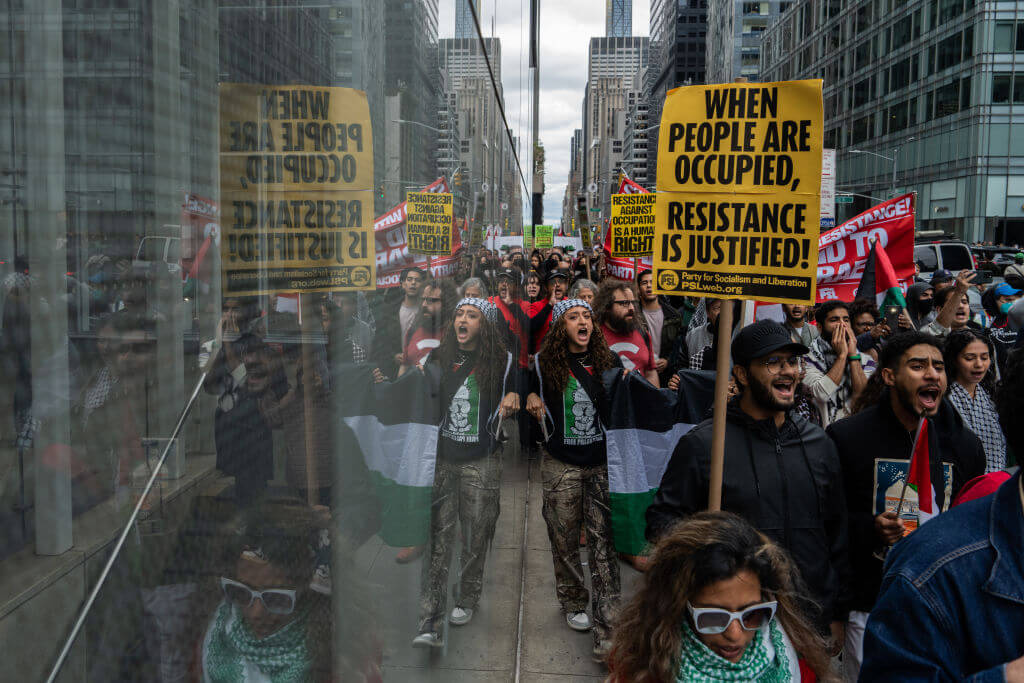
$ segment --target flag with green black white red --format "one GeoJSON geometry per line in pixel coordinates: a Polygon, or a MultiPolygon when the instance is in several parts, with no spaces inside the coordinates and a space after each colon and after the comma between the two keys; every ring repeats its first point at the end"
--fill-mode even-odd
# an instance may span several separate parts
{"type": "Polygon", "coordinates": [[[870,253],[864,269],[862,277],[856,293],[856,297],[875,301],[881,311],[887,306],[899,306],[900,310],[906,309],[906,304],[899,281],[890,260],[881,244],[876,239],[872,244],[870,253]]]}
{"type": "MultiPolygon", "coordinates": [[[[434,366],[428,365],[424,372],[409,371],[393,382],[374,383],[369,367],[352,365],[336,369],[340,380],[336,386],[345,388],[334,399],[334,409],[354,433],[379,502],[381,524],[378,534],[387,546],[402,547],[421,545],[428,540],[432,491],[436,459],[440,417],[436,394],[439,383],[434,366]]],[[[350,476],[349,472],[341,471],[339,477],[350,476]]]]}
{"type": "Polygon", "coordinates": [[[607,460],[613,534],[616,551],[631,555],[640,555],[646,550],[646,510],[653,500],[672,454],[680,438],[704,418],[713,401],[714,373],[699,371],[682,371],[679,392],[656,388],[634,372],[623,377],[621,370],[612,370],[605,373],[604,379],[606,391],[611,405],[609,423],[606,427],[607,460]]]}

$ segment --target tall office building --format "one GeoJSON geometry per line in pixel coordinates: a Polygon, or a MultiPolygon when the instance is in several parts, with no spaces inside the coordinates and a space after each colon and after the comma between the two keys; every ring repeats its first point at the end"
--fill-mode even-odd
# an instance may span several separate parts
{"type": "Polygon", "coordinates": [[[512,150],[498,104],[498,98],[503,98],[501,83],[501,43],[499,39],[485,38],[482,44],[478,38],[440,39],[438,46],[439,65],[445,80],[444,101],[440,114],[455,122],[458,144],[456,167],[461,169],[460,175],[465,181],[460,189],[460,200],[465,204],[478,194],[483,197],[485,220],[489,223],[503,222],[510,209],[501,209],[503,205],[512,206],[507,188],[503,191],[508,158],[512,157],[512,150]],[[488,60],[498,86],[498,93],[494,92],[488,67],[488,60]]]}
{"type": "MultiPolygon", "coordinates": [[[[945,0],[941,3],[911,0],[883,12],[878,5],[845,6],[801,0],[764,34],[761,71],[764,80],[824,78],[825,146],[838,149],[837,185],[841,188],[880,199],[892,192],[917,191],[917,224],[920,229],[941,229],[971,240],[1024,241],[1024,136],[1012,133],[1024,125],[1024,69],[1015,64],[1015,55],[1024,54],[1024,30],[1013,7],[977,5],[971,0],[945,0]]],[[[851,211],[865,210],[875,200],[856,197],[851,211]]]]}
{"type": "Polygon", "coordinates": [[[739,77],[745,77],[752,82],[758,80],[761,36],[771,23],[792,4],[792,0],[710,0],[707,9],[706,72],[706,83],[730,82],[739,77]]]}
{"type": "MultiPolygon", "coordinates": [[[[646,143],[650,150],[657,150],[659,127],[650,128],[659,124],[665,98],[669,90],[682,85],[705,83],[708,0],[652,0],[650,19],[650,59],[644,85],[644,98],[647,109],[646,116],[650,129],[646,134],[646,143]]],[[[656,169],[653,163],[646,169],[648,181],[652,186],[656,180],[656,169]]]]}
{"type": "Polygon", "coordinates": [[[589,188],[593,182],[598,190],[593,193],[588,192],[591,207],[600,209],[599,218],[608,218],[611,194],[623,157],[623,144],[626,126],[626,114],[642,93],[638,88],[636,77],[647,68],[649,56],[649,39],[645,37],[631,37],[619,38],[595,37],[590,39],[588,65],[588,78],[583,107],[581,183],[583,188],[589,188]]]}
{"type": "Polygon", "coordinates": [[[632,34],[632,0],[606,0],[606,37],[630,37],[632,34]]]}
{"type": "Polygon", "coordinates": [[[437,48],[438,34],[438,0],[385,0],[385,23],[386,45],[385,58],[385,90],[387,99],[385,176],[383,180],[387,208],[405,200],[405,192],[410,189],[418,189],[437,178],[439,138],[431,129],[444,129],[439,124],[438,114],[441,98],[437,48]]]}
{"type": "Polygon", "coordinates": [[[455,0],[456,17],[455,28],[455,38],[476,38],[477,34],[472,12],[471,8],[471,4],[475,7],[478,18],[480,14],[480,0],[455,0]]]}

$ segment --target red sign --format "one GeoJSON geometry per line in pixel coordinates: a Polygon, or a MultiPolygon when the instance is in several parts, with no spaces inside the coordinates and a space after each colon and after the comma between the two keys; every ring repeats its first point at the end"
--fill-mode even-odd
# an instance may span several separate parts
{"type": "Polygon", "coordinates": [[[219,224],[220,216],[218,203],[210,199],[189,193],[185,193],[181,211],[181,235],[180,252],[183,276],[198,278],[204,282],[210,282],[211,268],[206,258],[212,245],[218,244],[220,229],[219,224]]]}
{"type": "Polygon", "coordinates": [[[906,194],[877,205],[835,228],[821,233],[819,242],[817,302],[833,299],[850,301],[854,299],[870,250],[872,239],[877,239],[889,257],[903,289],[914,276],[913,254],[915,219],[915,198],[913,194],[906,194]]]}

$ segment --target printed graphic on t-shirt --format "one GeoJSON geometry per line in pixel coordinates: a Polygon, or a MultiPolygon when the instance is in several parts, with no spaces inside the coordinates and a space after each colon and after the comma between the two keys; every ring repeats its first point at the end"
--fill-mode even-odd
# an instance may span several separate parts
{"type": "Polygon", "coordinates": [[[582,386],[574,376],[570,375],[565,389],[563,393],[563,408],[564,426],[563,443],[568,446],[585,446],[602,440],[598,419],[596,407],[582,386]]]}
{"type": "Polygon", "coordinates": [[[474,375],[470,374],[455,393],[452,399],[440,431],[442,436],[456,442],[465,443],[479,443],[480,425],[480,399],[478,386],[474,375]]]}
{"type": "Polygon", "coordinates": [[[640,349],[637,345],[629,342],[618,342],[609,346],[610,350],[618,355],[625,370],[630,371],[636,369],[636,364],[633,359],[639,355],[640,349]]]}

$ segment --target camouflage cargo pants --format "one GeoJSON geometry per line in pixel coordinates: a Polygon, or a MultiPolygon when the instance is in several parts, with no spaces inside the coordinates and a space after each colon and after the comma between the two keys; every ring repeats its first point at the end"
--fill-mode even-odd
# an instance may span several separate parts
{"type": "Polygon", "coordinates": [[[485,458],[463,463],[438,460],[435,469],[431,516],[431,536],[422,566],[419,632],[441,632],[446,612],[448,577],[457,530],[456,523],[460,524],[462,541],[459,571],[459,583],[454,600],[455,605],[466,608],[475,608],[480,598],[485,557],[494,534],[500,506],[501,450],[485,458]]]}
{"type": "Polygon", "coordinates": [[[608,478],[606,465],[583,467],[562,463],[544,450],[541,463],[541,472],[543,491],[543,516],[546,522],[552,550],[557,596],[563,610],[567,612],[585,611],[590,596],[593,629],[596,642],[609,639],[613,614],[620,595],[620,577],[617,557],[612,537],[608,478]],[[589,566],[593,594],[588,596],[581,562],[579,540],[582,526],[586,529],[589,566]]]}

